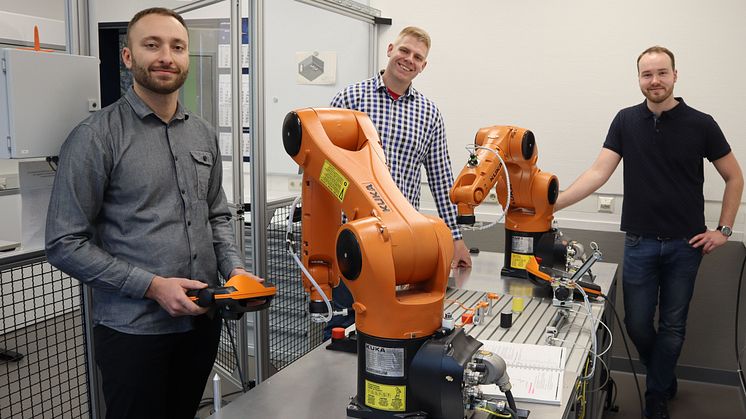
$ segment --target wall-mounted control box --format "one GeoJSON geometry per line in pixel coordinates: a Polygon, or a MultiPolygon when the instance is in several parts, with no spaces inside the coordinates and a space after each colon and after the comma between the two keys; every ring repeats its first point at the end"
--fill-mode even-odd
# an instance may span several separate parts
{"type": "Polygon", "coordinates": [[[99,58],[59,53],[17,49],[1,48],[0,53],[0,158],[7,159],[37,158],[58,155],[61,145],[75,126],[92,112],[100,109],[99,78],[99,58]]]}

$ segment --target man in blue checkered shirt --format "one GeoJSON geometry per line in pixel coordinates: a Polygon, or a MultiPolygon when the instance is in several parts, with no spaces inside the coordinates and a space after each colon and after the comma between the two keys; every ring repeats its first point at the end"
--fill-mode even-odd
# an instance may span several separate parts
{"type": "MultiPolygon", "coordinates": [[[[452,266],[471,266],[471,259],[456,221],[456,206],[449,201],[449,192],[453,184],[453,175],[447,145],[446,134],[443,119],[436,105],[411,85],[413,79],[426,68],[431,41],[426,31],[416,27],[406,27],[399,34],[394,43],[388,45],[387,52],[389,59],[386,69],[374,77],[351,85],[339,92],[330,103],[332,107],[351,109],[366,112],[378,130],[392,177],[403,194],[416,209],[420,206],[421,166],[425,167],[429,186],[436,203],[439,215],[451,229],[454,242],[454,254],[452,266]]],[[[351,307],[353,300],[345,285],[341,283],[333,292],[333,300],[338,307],[351,307]]],[[[332,326],[350,326],[354,321],[354,313],[346,318],[335,316],[325,329],[325,337],[329,336],[332,326]]]]}

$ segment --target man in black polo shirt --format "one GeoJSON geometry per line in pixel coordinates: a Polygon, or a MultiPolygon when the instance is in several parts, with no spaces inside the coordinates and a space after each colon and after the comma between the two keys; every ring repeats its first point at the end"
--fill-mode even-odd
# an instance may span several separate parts
{"type": "Polygon", "coordinates": [[[554,210],[560,210],[585,198],[604,184],[624,157],[624,198],[620,230],[626,231],[623,270],[623,283],[626,329],[647,369],[646,416],[654,418],[668,418],[667,401],[675,394],[677,386],[674,371],[684,340],[688,309],[702,255],[710,253],[728,240],[740,204],[743,187],[743,176],[738,163],[719,127],[712,117],[688,106],[682,98],[674,97],[673,90],[677,77],[673,52],[655,45],[641,53],[637,61],[640,90],[647,99],[641,104],[621,110],[612,121],[605,143],[595,162],[565,191],[559,195],[554,210]],[[719,225],[715,230],[708,230],[704,220],[703,171],[703,158],[712,162],[725,182],[719,225]],[[657,331],[654,322],[656,304],[660,304],[657,331]]]}

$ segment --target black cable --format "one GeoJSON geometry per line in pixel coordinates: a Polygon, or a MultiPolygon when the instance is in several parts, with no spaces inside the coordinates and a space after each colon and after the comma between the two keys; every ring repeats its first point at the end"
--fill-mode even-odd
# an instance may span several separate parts
{"type": "Polygon", "coordinates": [[[46,162],[47,162],[51,170],[55,171],[56,172],[57,170],[59,158],[56,156],[47,156],[46,158],[46,162]]]}
{"type": "MultiPolygon", "coordinates": [[[[511,416],[511,419],[519,419],[519,417],[517,413],[517,408],[513,407],[514,408],[509,407],[505,407],[504,410],[508,412],[511,416]]],[[[512,399],[512,394],[511,397],[512,399]]]]}
{"type": "Polygon", "coordinates": [[[513,396],[511,391],[509,390],[505,392],[506,399],[508,403],[508,405],[513,411],[517,411],[517,407],[513,396]]]}
{"type": "Polygon", "coordinates": [[[606,302],[611,307],[618,324],[622,333],[623,342],[627,353],[630,366],[634,379],[635,384],[637,389],[639,404],[640,406],[641,418],[645,417],[643,401],[642,400],[642,394],[634,366],[624,330],[624,327],[615,308],[613,304],[609,299],[607,295],[601,293],[601,296],[606,302]]]}
{"type": "Polygon", "coordinates": [[[228,333],[231,345],[235,358],[239,376],[239,380],[241,385],[241,391],[246,394],[247,390],[248,385],[244,381],[244,379],[238,354],[232,333],[229,326],[227,319],[224,318],[223,321],[228,333]]]}
{"type": "Polygon", "coordinates": [[[587,392],[591,393],[596,393],[604,389],[605,386],[612,380],[610,376],[611,372],[610,367],[604,362],[600,362],[600,368],[601,368],[599,373],[601,378],[600,379],[601,382],[604,382],[604,384],[592,389],[587,392]],[[604,378],[604,371],[606,376],[604,378]]]}
{"type": "Polygon", "coordinates": [[[746,266],[746,256],[744,256],[739,276],[739,279],[736,296],[735,325],[735,350],[736,360],[738,368],[737,372],[739,376],[744,394],[746,395],[746,380],[743,373],[743,368],[741,363],[739,347],[739,317],[741,297],[741,292],[744,275],[744,269],[746,266]]]}
{"type": "MultiPolygon", "coordinates": [[[[508,405],[503,407],[503,411],[508,412],[511,416],[511,418],[516,419],[520,419],[520,418],[517,412],[518,411],[517,407],[512,408],[509,406],[510,402],[508,402],[508,405]]],[[[486,398],[483,400],[495,403],[501,400],[498,398],[486,398]]],[[[495,415],[491,413],[488,415],[488,419],[495,419],[500,417],[495,415]]],[[[511,392],[509,391],[505,393],[507,400],[507,394],[511,392]]],[[[513,398],[512,393],[511,393],[510,397],[513,398]]]]}
{"type": "MultiPolygon", "coordinates": [[[[616,384],[613,378],[609,377],[608,389],[604,403],[604,410],[616,412],[620,409],[616,405],[616,399],[618,391],[616,384]]],[[[609,372],[610,375],[610,369],[609,372]]]]}

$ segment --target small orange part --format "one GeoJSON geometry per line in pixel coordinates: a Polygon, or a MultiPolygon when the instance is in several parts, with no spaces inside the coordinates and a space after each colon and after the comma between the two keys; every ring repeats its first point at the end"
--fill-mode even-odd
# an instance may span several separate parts
{"type": "Polygon", "coordinates": [[[36,51],[40,51],[40,40],[38,27],[36,24],[34,27],[34,50],[36,51]]]}
{"type": "Polygon", "coordinates": [[[34,28],[34,46],[31,48],[19,48],[17,49],[24,50],[28,50],[40,52],[53,52],[53,50],[49,49],[41,49],[40,45],[40,41],[39,30],[37,25],[35,25],[34,28]]]}
{"type": "Polygon", "coordinates": [[[462,313],[461,320],[462,324],[466,325],[467,324],[471,324],[473,321],[474,314],[472,313],[464,313],[463,315],[462,313]]]}
{"type": "Polygon", "coordinates": [[[332,329],[331,337],[332,339],[333,340],[345,339],[345,329],[341,327],[336,327],[332,329]]]}
{"type": "Polygon", "coordinates": [[[354,302],[352,306],[353,309],[356,313],[361,314],[365,312],[366,310],[366,306],[361,303],[357,302],[354,302]]]}

